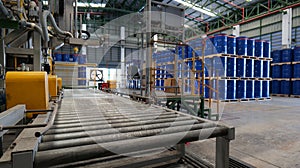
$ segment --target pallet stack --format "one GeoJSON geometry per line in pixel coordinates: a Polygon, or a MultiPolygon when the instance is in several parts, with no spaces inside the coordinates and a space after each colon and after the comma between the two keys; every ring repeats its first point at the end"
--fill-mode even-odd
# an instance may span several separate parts
{"type": "MultiPolygon", "coordinates": [[[[240,37],[228,36],[224,34],[220,34],[206,39],[206,45],[205,49],[210,51],[204,51],[204,53],[210,55],[205,55],[204,59],[206,70],[205,77],[206,81],[205,83],[209,89],[208,93],[204,93],[205,97],[208,98],[219,99],[223,101],[238,101],[261,100],[269,99],[269,84],[271,79],[269,75],[271,58],[270,57],[270,42],[265,41],[249,39],[246,37],[240,37]],[[219,91],[219,95],[215,93],[219,91]]],[[[199,39],[190,42],[189,45],[193,47],[195,52],[191,58],[185,60],[199,61],[198,60],[202,61],[202,48],[199,39]]]]}
{"type": "Polygon", "coordinates": [[[272,52],[273,62],[271,65],[272,67],[272,79],[273,77],[271,94],[272,96],[291,97],[300,97],[300,47],[295,47],[294,49],[290,49],[276,50],[272,52]]]}

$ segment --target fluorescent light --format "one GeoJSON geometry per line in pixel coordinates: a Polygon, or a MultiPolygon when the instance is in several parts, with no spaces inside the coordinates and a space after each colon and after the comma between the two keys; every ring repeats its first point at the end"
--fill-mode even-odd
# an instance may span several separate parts
{"type": "Polygon", "coordinates": [[[180,3],[185,6],[193,9],[200,12],[210,16],[213,17],[217,16],[216,15],[216,14],[212,12],[208,9],[198,6],[199,5],[189,3],[182,0],[174,0],[179,3],[180,3]]]}
{"type": "MultiPolygon", "coordinates": [[[[77,2],[77,6],[80,7],[87,7],[98,8],[102,8],[106,6],[106,3],[91,3],[81,2],[77,2]]],[[[75,1],[73,4],[74,8],[75,6],[75,1]]]]}

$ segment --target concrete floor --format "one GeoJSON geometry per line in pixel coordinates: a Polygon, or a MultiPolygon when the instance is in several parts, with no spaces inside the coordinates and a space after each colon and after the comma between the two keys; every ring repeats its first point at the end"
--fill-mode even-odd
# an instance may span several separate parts
{"type": "MultiPolygon", "coordinates": [[[[236,158],[246,162],[258,168],[275,168],[279,167],[284,168],[300,168],[300,98],[293,98],[273,97],[272,100],[251,102],[233,103],[225,103],[223,114],[220,122],[236,127],[236,139],[231,142],[230,151],[230,155],[236,158]]],[[[205,141],[200,141],[192,143],[187,146],[187,150],[198,155],[212,163],[214,163],[214,158],[215,146],[214,140],[207,140],[205,141]]]]}

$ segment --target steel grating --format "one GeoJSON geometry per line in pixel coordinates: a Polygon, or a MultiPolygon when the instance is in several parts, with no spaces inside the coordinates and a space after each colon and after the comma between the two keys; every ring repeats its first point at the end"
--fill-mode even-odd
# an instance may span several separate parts
{"type": "Polygon", "coordinates": [[[234,138],[234,129],[209,121],[153,105],[144,104],[132,101],[125,98],[114,95],[92,90],[81,89],[65,90],[63,100],[60,109],[58,110],[54,124],[44,136],[42,136],[35,158],[35,167],[48,167],[52,166],[57,167],[74,167],[97,162],[98,166],[104,163],[104,165],[130,165],[134,167],[133,164],[141,166],[146,163],[144,157],[146,157],[147,163],[153,166],[161,166],[164,164],[157,164],[159,161],[170,164],[170,160],[177,162],[182,156],[181,152],[175,152],[170,149],[178,144],[216,137],[223,137],[228,142],[234,138]],[[120,159],[126,160],[123,163],[120,159]],[[112,164],[111,161],[117,161],[112,164]]]}

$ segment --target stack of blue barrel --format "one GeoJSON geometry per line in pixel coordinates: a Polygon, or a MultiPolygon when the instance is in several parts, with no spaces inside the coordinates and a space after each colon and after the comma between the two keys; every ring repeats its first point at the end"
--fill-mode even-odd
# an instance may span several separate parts
{"type": "Polygon", "coordinates": [[[78,78],[81,78],[78,81],[78,85],[82,86],[86,86],[86,66],[85,66],[81,64],[85,64],[87,62],[87,58],[86,55],[80,55],[76,56],[78,57],[78,64],[83,66],[79,66],[78,69],[78,78]]]}
{"type": "Polygon", "coordinates": [[[66,62],[77,62],[78,54],[61,53],[60,53],[54,53],[53,60],[56,61],[61,62],[59,61],[66,62]]]}
{"type": "Polygon", "coordinates": [[[276,50],[272,52],[273,63],[272,64],[272,79],[273,77],[272,86],[272,91],[271,91],[273,95],[279,94],[290,95],[300,95],[300,47],[295,47],[294,49],[290,49],[276,50]]]}
{"type": "MultiPolygon", "coordinates": [[[[156,64],[156,80],[155,85],[161,87],[161,86],[165,86],[165,82],[164,80],[168,78],[173,78],[175,74],[176,75],[181,76],[181,71],[174,72],[175,62],[174,63],[175,56],[175,50],[166,50],[164,51],[160,51],[156,53],[153,54],[152,57],[156,64]]],[[[178,59],[183,57],[183,59],[188,51],[187,48],[183,48],[182,46],[178,46],[176,49],[178,50],[178,59]]],[[[181,69],[181,63],[178,63],[178,69],[181,69]]],[[[163,88],[158,88],[155,90],[166,90],[163,88]]]]}

